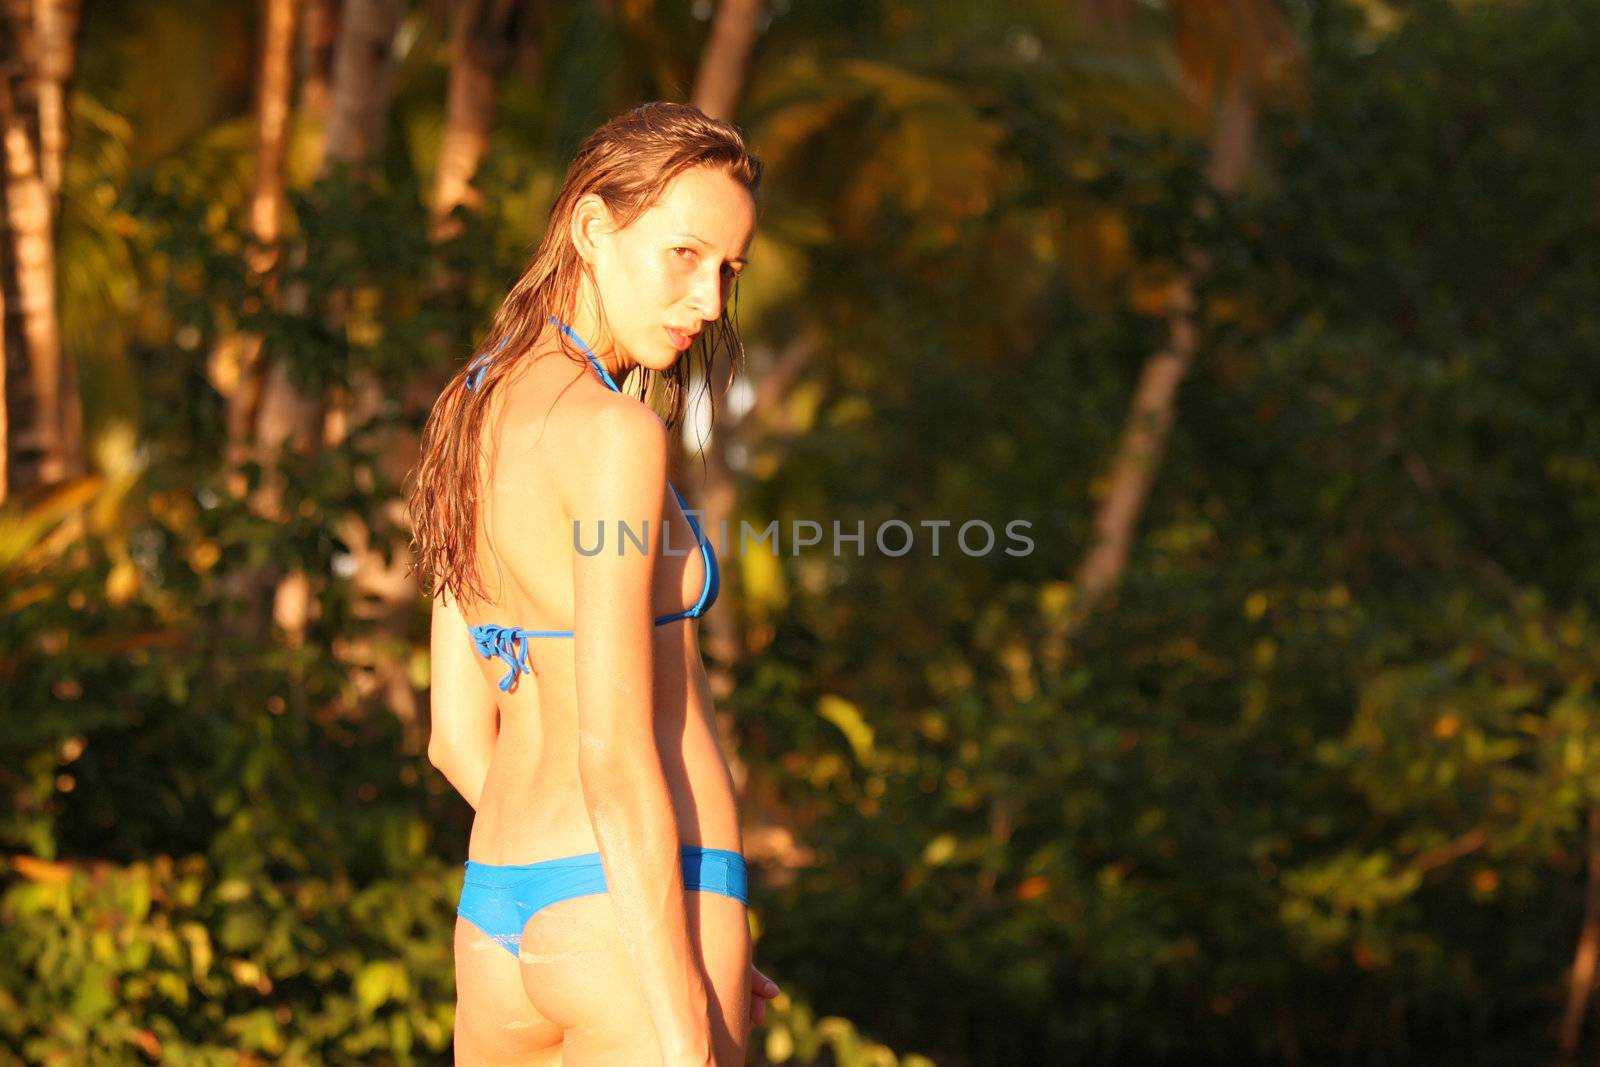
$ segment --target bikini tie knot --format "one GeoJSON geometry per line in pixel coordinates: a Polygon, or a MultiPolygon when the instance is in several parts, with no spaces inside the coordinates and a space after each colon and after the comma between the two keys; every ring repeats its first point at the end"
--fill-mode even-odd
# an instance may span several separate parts
{"type": "Polygon", "coordinates": [[[471,628],[470,632],[478,653],[485,658],[499,658],[509,666],[508,672],[501,680],[498,687],[503,693],[511,690],[522,672],[533,672],[528,660],[529,645],[526,634],[518,627],[486,624],[471,628]]]}

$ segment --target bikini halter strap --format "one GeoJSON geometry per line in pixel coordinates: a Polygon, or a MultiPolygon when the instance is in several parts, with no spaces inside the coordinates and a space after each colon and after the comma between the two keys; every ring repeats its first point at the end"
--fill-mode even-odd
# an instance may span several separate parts
{"type": "MultiPolygon", "coordinates": [[[[621,389],[600,361],[585,342],[564,322],[552,314],[548,319],[551,324],[555,325],[580,348],[606,385],[614,391],[621,393],[621,389]]],[[[474,391],[489,362],[504,348],[511,338],[507,337],[492,351],[475,359],[466,372],[465,384],[467,391],[474,391]]]]}
{"type": "Polygon", "coordinates": [[[558,326],[565,335],[578,345],[603,380],[614,392],[623,392],[617,384],[601,362],[593,353],[587,344],[565,323],[553,315],[549,317],[549,322],[558,326]]]}

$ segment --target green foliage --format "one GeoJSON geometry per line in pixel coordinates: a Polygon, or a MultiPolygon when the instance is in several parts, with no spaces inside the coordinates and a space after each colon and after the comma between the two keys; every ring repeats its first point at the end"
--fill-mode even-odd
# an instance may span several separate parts
{"type": "MultiPolygon", "coordinates": [[[[767,655],[744,670],[735,700],[745,756],[769,769],[817,859],[777,893],[783,917],[762,943],[776,972],[822,991],[822,1011],[873,1003],[876,1036],[956,1064],[1058,1060],[1410,1062],[1443,1047],[1483,1063],[1522,1063],[1558,1011],[1579,925],[1584,825],[1594,805],[1594,567],[1583,547],[1596,447],[1592,309],[1561,295],[1582,284],[1596,244],[1592,141],[1571,138],[1592,77],[1578,55],[1600,30],[1600,5],[1400,4],[1398,30],[1376,37],[1357,8],[1318,4],[1305,30],[1313,108],[1263,116],[1261,165],[1244,197],[1196,212],[1197,147],[1115,125],[1098,168],[1031,170],[1007,159],[998,205],[1031,205],[1035,233],[1060,201],[1121,216],[1135,263],[1111,283],[1114,311],[1099,310],[1065,250],[986,261],[1007,240],[1006,212],[983,212],[936,270],[919,271],[888,225],[828,261],[839,288],[824,312],[839,352],[826,395],[775,477],[750,498],[753,522],[820,511],[853,520],[1030,517],[1038,549],[1029,557],[910,554],[788,563],[767,655]],[[1119,598],[1071,642],[1063,626],[1106,458],[1121,431],[1138,363],[1165,342],[1161,324],[1138,317],[1140,284],[1197,242],[1216,267],[1200,298],[1201,350],[1119,598]]],[[[1016,94],[987,116],[1014,130],[1001,149],[1069,161],[1078,142],[1016,94]]]]}
{"type": "Polygon", "coordinates": [[[410,867],[403,882],[392,877],[359,887],[346,878],[273,879],[247,875],[225,876],[199,855],[177,862],[160,856],[123,867],[12,861],[22,876],[0,900],[7,974],[1,986],[5,1038],[31,1062],[218,1064],[268,1059],[278,1063],[434,1063],[449,1049],[452,1014],[450,941],[435,934],[451,927],[461,871],[432,859],[410,867]]]}

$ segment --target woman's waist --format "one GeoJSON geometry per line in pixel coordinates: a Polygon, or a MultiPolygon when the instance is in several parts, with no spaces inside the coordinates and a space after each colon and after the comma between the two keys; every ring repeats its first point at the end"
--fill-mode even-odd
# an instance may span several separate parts
{"type": "MultiPolygon", "coordinates": [[[[491,766],[473,821],[467,858],[484,863],[524,863],[596,852],[600,850],[578,774],[526,763],[519,768],[505,762],[498,768],[491,766]]],[[[662,770],[681,843],[743,852],[739,818],[728,770],[719,753],[713,765],[702,759],[682,762],[663,760],[662,770]]]]}

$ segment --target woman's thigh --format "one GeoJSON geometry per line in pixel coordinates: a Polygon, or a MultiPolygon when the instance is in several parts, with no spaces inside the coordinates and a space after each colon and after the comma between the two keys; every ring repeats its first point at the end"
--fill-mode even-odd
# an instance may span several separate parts
{"type": "MultiPolygon", "coordinates": [[[[521,957],[524,986],[535,1009],[563,1030],[563,1063],[571,1067],[657,1062],[660,1051],[639,982],[618,930],[610,896],[598,894],[569,899],[545,908],[530,919],[524,930],[521,957]]],[[[698,890],[685,892],[690,941],[705,981],[710,1005],[715,1059],[719,1067],[743,1067],[748,1036],[750,935],[745,905],[734,898],[698,890]]]]}
{"type": "Polygon", "coordinates": [[[562,1062],[561,1044],[562,1030],[531,1005],[522,983],[521,966],[515,957],[466,920],[458,917],[455,938],[457,1001],[455,1024],[455,1056],[458,1067],[494,1067],[528,1065],[555,1067],[562,1062]]]}

